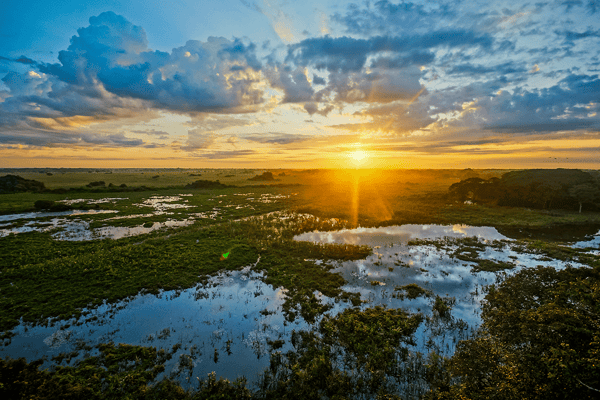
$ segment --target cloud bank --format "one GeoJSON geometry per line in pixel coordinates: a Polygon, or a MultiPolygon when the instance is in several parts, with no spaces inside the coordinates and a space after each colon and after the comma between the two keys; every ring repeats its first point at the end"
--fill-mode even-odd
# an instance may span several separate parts
{"type": "MultiPolygon", "coordinates": [[[[575,137],[600,132],[600,29],[595,2],[554,2],[537,4],[470,2],[395,3],[385,0],[370,4],[350,4],[328,16],[326,34],[300,39],[298,35],[288,35],[282,43],[257,45],[251,38],[208,37],[205,41],[191,40],[169,52],[152,50],[144,28],[110,11],[90,18],[88,26],[79,28],[66,49],[59,52],[56,63],[42,63],[29,56],[0,57],[3,89],[0,89],[0,144],[51,147],[87,146],[114,147],[147,147],[166,146],[167,137],[182,144],[170,147],[207,158],[240,157],[255,153],[250,150],[216,148],[222,143],[237,146],[239,140],[265,146],[288,146],[311,138],[309,127],[251,129],[235,139],[230,127],[262,124],[269,116],[284,122],[283,111],[323,118],[339,114],[349,116],[345,123],[328,123],[324,118],[322,124],[350,134],[367,131],[385,138],[421,140],[423,148],[449,151],[454,144],[512,141],[517,137],[561,133],[575,137]],[[143,131],[94,131],[96,124],[118,121],[148,121],[165,112],[189,116],[195,121],[187,129],[187,138],[172,138],[168,132],[137,137],[143,131]]],[[[247,3],[249,7],[279,21],[287,14],[247,3]]]]}

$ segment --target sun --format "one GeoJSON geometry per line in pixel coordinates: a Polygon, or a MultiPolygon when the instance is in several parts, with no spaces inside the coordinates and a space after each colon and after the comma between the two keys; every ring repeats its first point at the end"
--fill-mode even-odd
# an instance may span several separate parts
{"type": "Polygon", "coordinates": [[[366,162],[369,157],[368,151],[367,153],[366,151],[359,149],[346,153],[352,163],[356,167],[358,167],[362,165],[366,162]]]}
{"type": "Polygon", "coordinates": [[[356,150],[354,151],[349,153],[350,158],[360,163],[360,162],[368,157],[367,153],[365,151],[361,150],[356,150]]]}

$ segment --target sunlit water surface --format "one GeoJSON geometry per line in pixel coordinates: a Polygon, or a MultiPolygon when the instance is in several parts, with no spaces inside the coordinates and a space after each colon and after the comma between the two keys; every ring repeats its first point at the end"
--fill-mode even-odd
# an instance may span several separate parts
{"type": "MultiPolygon", "coordinates": [[[[289,339],[292,330],[309,329],[310,325],[300,318],[291,323],[286,321],[281,313],[286,291],[263,284],[260,275],[249,266],[241,271],[223,273],[211,279],[208,284],[180,291],[169,291],[156,295],[141,293],[126,301],[97,308],[79,326],[73,321],[57,321],[51,326],[18,325],[11,342],[0,349],[0,357],[25,357],[30,360],[72,351],[84,344],[93,345],[109,342],[151,346],[167,349],[178,343],[183,346],[167,365],[167,374],[180,371],[179,378],[185,386],[188,378],[203,377],[212,371],[231,380],[244,375],[252,382],[256,382],[258,375],[268,364],[270,349],[268,341],[281,339],[286,341],[281,351],[292,349],[289,339]],[[191,360],[193,367],[183,370],[183,360],[191,360]]],[[[495,274],[488,272],[471,272],[472,263],[452,258],[453,246],[446,250],[430,245],[407,245],[410,239],[429,239],[475,237],[488,242],[502,240],[504,245],[488,246],[478,254],[480,258],[512,262],[516,267],[510,273],[525,267],[540,265],[564,268],[567,264],[558,260],[541,259],[538,255],[520,253],[512,248],[512,242],[491,227],[421,225],[405,225],[379,228],[362,228],[329,232],[313,232],[295,236],[296,240],[330,243],[370,245],[374,249],[373,254],[362,260],[333,263],[336,269],[347,281],[344,290],[360,293],[366,307],[381,305],[422,313],[429,317],[433,317],[432,306],[435,295],[455,299],[451,320],[442,321],[432,318],[422,324],[416,335],[417,343],[411,350],[427,353],[433,349],[445,355],[451,355],[458,340],[467,338],[480,323],[480,306],[484,296],[484,286],[495,282],[495,274]],[[433,297],[401,300],[395,295],[395,287],[415,283],[432,292],[433,297]]],[[[333,306],[328,313],[333,315],[342,311],[348,304],[334,301],[318,293],[319,298],[333,306]]],[[[598,247],[598,233],[588,241],[575,243],[579,247],[598,247]]]]}

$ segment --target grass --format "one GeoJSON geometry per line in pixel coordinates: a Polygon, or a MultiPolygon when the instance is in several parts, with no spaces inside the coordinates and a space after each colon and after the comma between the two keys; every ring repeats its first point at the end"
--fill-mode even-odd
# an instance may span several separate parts
{"type": "Polygon", "coordinates": [[[52,242],[47,234],[38,233],[10,236],[1,240],[3,248],[12,248],[11,255],[19,248],[31,249],[23,255],[14,255],[3,264],[0,288],[0,307],[3,311],[0,317],[0,330],[6,331],[17,325],[21,316],[24,322],[44,322],[44,317],[57,317],[66,318],[83,316],[85,308],[96,307],[104,302],[113,303],[137,294],[142,290],[157,294],[160,289],[167,290],[191,287],[205,276],[214,274],[223,269],[239,269],[257,260],[258,254],[257,248],[247,241],[230,237],[218,229],[210,228],[193,230],[169,237],[156,236],[147,238],[140,243],[140,237],[116,241],[108,240],[66,245],[61,244],[50,246],[39,255],[31,245],[52,242]],[[230,247],[237,247],[237,251],[231,253],[225,264],[220,261],[220,255],[230,247]]]}
{"type": "MultiPolygon", "coordinates": [[[[182,219],[191,213],[207,212],[219,208],[218,220],[200,219],[193,226],[117,240],[97,240],[89,242],[69,242],[52,240],[51,233],[30,232],[0,238],[4,255],[0,262],[2,277],[0,281],[0,331],[9,331],[21,320],[32,323],[48,323],[47,317],[74,318],[85,317],[86,309],[93,308],[105,302],[114,303],[144,291],[153,293],[163,290],[188,288],[223,269],[239,269],[262,259],[256,268],[265,272],[266,283],[287,289],[285,309],[291,319],[297,312],[311,321],[325,309],[312,294],[317,291],[331,297],[357,302],[356,296],[339,289],[347,282],[338,274],[330,272],[331,267],[318,266],[313,259],[342,260],[365,258],[372,250],[365,246],[322,245],[293,241],[293,234],[314,228],[331,226],[329,222],[306,217],[299,220],[280,221],[279,216],[246,219],[255,214],[266,215],[285,206],[281,193],[268,188],[254,188],[250,190],[228,189],[195,191],[194,195],[180,198],[191,208],[171,210],[177,215],[160,215],[148,217],[134,217],[154,210],[150,207],[139,207],[151,194],[134,192],[113,204],[103,203],[98,206],[119,211],[116,216],[135,216],[127,219],[108,220],[114,215],[87,217],[91,228],[103,226],[137,226],[174,217],[182,219]],[[226,260],[221,260],[221,255],[230,252],[226,260]],[[249,204],[253,207],[237,208],[249,204]]],[[[173,196],[187,191],[167,189],[161,192],[161,196],[173,196]]],[[[91,194],[86,200],[102,198],[99,194],[91,194]]]]}
{"type": "MultiPolygon", "coordinates": [[[[293,235],[306,231],[339,229],[350,225],[342,219],[328,219],[335,215],[345,216],[347,204],[339,203],[336,211],[329,205],[318,202],[308,208],[320,208],[321,218],[306,217],[282,222],[276,218],[247,221],[234,221],[291,207],[296,210],[308,207],[306,201],[316,196],[310,188],[255,187],[202,190],[164,187],[143,192],[125,192],[114,194],[89,192],[60,194],[46,193],[22,193],[1,195],[0,213],[30,211],[38,200],[58,201],[74,197],[85,201],[74,204],[74,208],[86,206],[88,201],[111,197],[123,198],[114,202],[97,204],[97,208],[116,210],[118,214],[87,216],[92,228],[104,226],[141,226],[172,219],[185,219],[191,213],[206,213],[218,209],[217,220],[201,219],[191,227],[181,228],[174,237],[160,231],[140,238],[97,241],[87,243],[55,242],[47,232],[13,235],[0,239],[4,255],[1,262],[0,302],[3,312],[0,318],[0,329],[7,330],[16,325],[20,317],[29,322],[39,321],[48,316],[79,316],[84,308],[107,301],[112,302],[137,294],[142,289],[152,292],[193,286],[202,276],[216,273],[225,266],[218,259],[230,246],[245,250],[242,258],[236,250],[227,262],[227,268],[240,268],[253,262],[261,255],[261,261],[256,268],[264,271],[266,283],[289,290],[286,311],[293,313],[316,309],[311,293],[316,292],[358,303],[357,297],[339,289],[345,282],[341,276],[330,272],[330,267],[317,265],[313,259],[344,260],[365,258],[372,250],[356,246],[318,245],[293,241],[293,235]],[[142,205],[151,195],[174,196],[187,193],[194,194],[167,204],[185,204],[187,209],[168,209],[171,215],[137,216],[154,212],[154,208],[142,205]]],[[[430,219],[426,222],[449,222],[476,225],[522,225],[539,226],[600,220],[600,213],[581,214],[565,211],[553,213],[491,206],[441,206],[438,197],[429,203],[421,203],[421,213],[413,213],[412,220],[430,219]]],[[[179,171],[175,170],[111,173],[73,172],[36,176],[50,187],[78,187],[90,181],[101,180],[129,185],[186,184],[198,178],[189,174],[200,173],[203,180],[229,175],[227,183],[249,177],[248,171],[179,171]]],[[[419,241],[408,244],[456,245],[454,257],[475,263],[474,270],[496,271],[512,268],[512,264],[479,259],[478,254],[486,245],[466,238],[463,242],[419,241]]],[[[596,266],[596,258],[547,244],[541,250],[529,243],[524,246],[529,251],[541,251],[553,258],[580,260],[596,266]]],[[[368,199],[385,207],[386,201],[379,201],[376,193],[365,187],[361,220],[377,223],[377,208],[367,207],[368,199]]],[[[392,221],[417,208],[410,202],[420,199],[419,190],[412,186],[403,188],[413,193],[401,207],[390,201],[392,221]]],[[[324,191],[342,192],[352,182],[342,181],[324,191]]],[[[283,180],[298,184],[298,175],[288,174],[283,180]]],[[[441,191],[443,185],[436,183],[425,187],[441,191]]]]}
{"type": "Polygon", "coordinates": [[[579,213],[574,210],[555,210],[549,211],[515,207],[504,207],[488,205],[477,205],[451,204],[440,208],[439,215],[440,222],[457,224],[457,223],[475,226],[514,227],[548,227],[565,224],[596,224],[600,223],[600,212],[587,212],[579,213]]]}
{"type": "MultiPolygon", "coordinates": [[[[306,343],[313,341],[324,348],[297,351],[305,364],[294,372],[311,379],[322,379],[319,368],[331,366],[325,357],[330,350],[343,348],[358,361],[375,369],[393,359],[400,340],[408,340],[422,319],[379,308],[362,310],[350,308],[338,317],[324,315],[333,306],[320,300],[320,294],[357,306],[361,304],[359,294],[344,291],[345,279],[332,271],[339,261],[362,259],[373,253],[367,246],[320,244],[293,241],[294,235],[315,230],[326,231],[352,227],[351,179],[342,177],[337,182],[320,173],[289,171],[276,184],[305,186],[261,187],[247,179],[263,171],[188,170],[101,171],[38,174],[20,174],[25,178],[43,181],[49,189],[64,187],[79,188],[92,181],[147,188],[142,191],[109,192],[99,189],[62,193],[19,193],[0,196],[0,214],[32,211],[38,200],[57,201],[76,198],[85,200],[73,207],[88,207],[87,201],[111,197],[125,199],[93,206],[119,213],[85,216],[92,228],[107,226],[131,227],[174,219],[183,220],[194,214],[218,211],[216,219],[199,219],[191,226],[116,240],[99,240],[87,242],[54,241],[50,233],[24,233],[0,238],[0,329],[8,340],[11,331],[20,321],[45,324],[52,323],[48,318],[76,318],[75,324],[83,322],[89,310],[105,302],[114,305],[140,293],[189,288],[224,270],[235,270],[253,264],[260,258],[254,269],[262,272],[266,283],[283,289],[285,300],[283,310],[289,322],[300,315],[309,323],[321,322],[321,337],[305,335],[306,343]],[[141,216],[156,211],[153,207],[141,205],[152,196],[174,196],[192,194],[167,204],[183,204],[190,207],[164,210],[172,214],[141,216]],[[185,185],[198,179],[219,180],[225,184],[245,187],[213,189],[183,189],[185,185]],[[283,210],[308,211],[318,217],[290,213],[283,210]],[[400,327],[406,331],[394,341],[389,340],[400,327]]],[[[361,176],[358,185],[359,200],[357,222],[364,227],[408,223],[464,224],[503,227],[541,227],[600,222],[600,213],[554,212],[491,206],[447,204],[444,194],[454,177],[422,182],[389,173],[382,174],[382,186],[375,176],[361,176]]],[[[94,372],[99,365],[110,365],[115,379],[127,378],[121,372],[127,370],[140,386],[149,385],[148,369],[126,370],[140,359],[159,365],[164,361],[148,348],[106,346],[87,369],[94,372]]],[[[483,243],[473,238],[431,241],[415,240],[408,245],[430,245],[447,250],[456,258],[473,264],[473,271],[500,271],[515,267],[511,263],[482,259],[479,254],[489,246],[506,246],[505,242],[483,243]]],[[[575,249],[544,241],[520,240],[512,249],[600,268],[600,258],[575,249]]],[[[433,310],[441,317],[450,317],[452,299],[438,297],[414,283],[396,288],[393,295],[413,299],[420,296],[431,297],[433,310]]],[[[200,383],[208,391],[215,389],[248,395],[246,387],[217,380],[213,377],[200,383]]],[[[78,371],[61,370],[56,379],[69,376],[77,382],[78,371]]],[[[289,371],[279,371],[284,375],[294,369],[294,355],[288,353],[289,371]]],[[[180,391],[167,380],[160,384],[176,393],[180,391]]],[[[279,339],[268,344],[275,351],[284,345],[279,339]]],[[[75,355],[66,354],[54,361],[70,360],[75,355]]],[[[291,380],[301,377],[290,373],[291,380]]],[[[55,379],[46,374],[42,379],[55,379]]]]}
{"type": "Polygon", "coordinates": [[[422,296],[429,297],[433,294],[429,291],[414,283],[410,284],[401,286],[397,286],[394,290],[394,297],[399,299],[404,300],[405,297],[412,300],[422,296]]]}

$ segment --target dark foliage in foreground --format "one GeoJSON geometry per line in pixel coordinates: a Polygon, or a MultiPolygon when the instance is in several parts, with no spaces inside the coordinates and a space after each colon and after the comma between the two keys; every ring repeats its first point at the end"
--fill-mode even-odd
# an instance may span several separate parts
{"type": "MultiPolygon", "coordinates": [[[[325,316],[314,331],[301,331],[292,333],[293,350],[284,353],[274,352],[257,388],[251,392],[244,379],[232,382],[210,375],[194,389],[185,390],[169,376],[155,382],[173,353],[149,347],[107,344],[98,346],[99,353],[68,367],[59,366],[52,370],[40,370],[42,361],[27,363],[24,359],[0,361],[0,397],[4,399],[113,398],[148,399],[224,399],[228,398],[255,399],[279,398],[286,399],[322,399],[405,398],[407,385],[419,384],[421,399],[596,399],[600,387],[600,271],[596,268],[569,268],[559,271],[545,266],[523,270],[490,287],[483,309],[481,329],[473,338],[460,342],[454,356],[448,360],[433,353],[412,363],[406,348],[423,319],[419,314],[412,315],[401,310],[378,307],[364,309],[348,309],[335,316],[325,316]]],[[[449,306],[437,297],[434,306],[441,318],[449,306]]]]}
{"type": "Polygon", "coordinates": [[[561,271],[542,266],[535,268],[523,270],[490,289],[484,305],[482,317],[484,321],[478,334],[472,339],[459,343],[456,353],[446,364],[450,373],[446,375],[445,382],[429,398],[442,399],[469,398],[480,399],[597,399],[600,393],[600,270],[588,268],[569,268],[561,271]],[[460,383],[450,384],[451,377],[460,383]]]}
{"type": "Polygon", "coordinates": [[[52,399],[233,399],[251,399],[251,393],[246,387],[246,381],[242,379],[232,382],[222,379],[217,380],[215,374],[211,374],[204,380],[199,382],[198,389],[191,391],[186,391],[177,383],[169,378],[162,379],[158,383],[154,383],[155,378],[164,371],[164,363],[172,357],[172,353],[150,347],[104,344],[98,346],[100,354],[83,360],[74,367],[57,367],[54,371],[40,370],[41,360],[29,363],[22,358],[14,360],[0,360],[0,398],[5,399],[29,399],[33,400],[52,399]]]}

